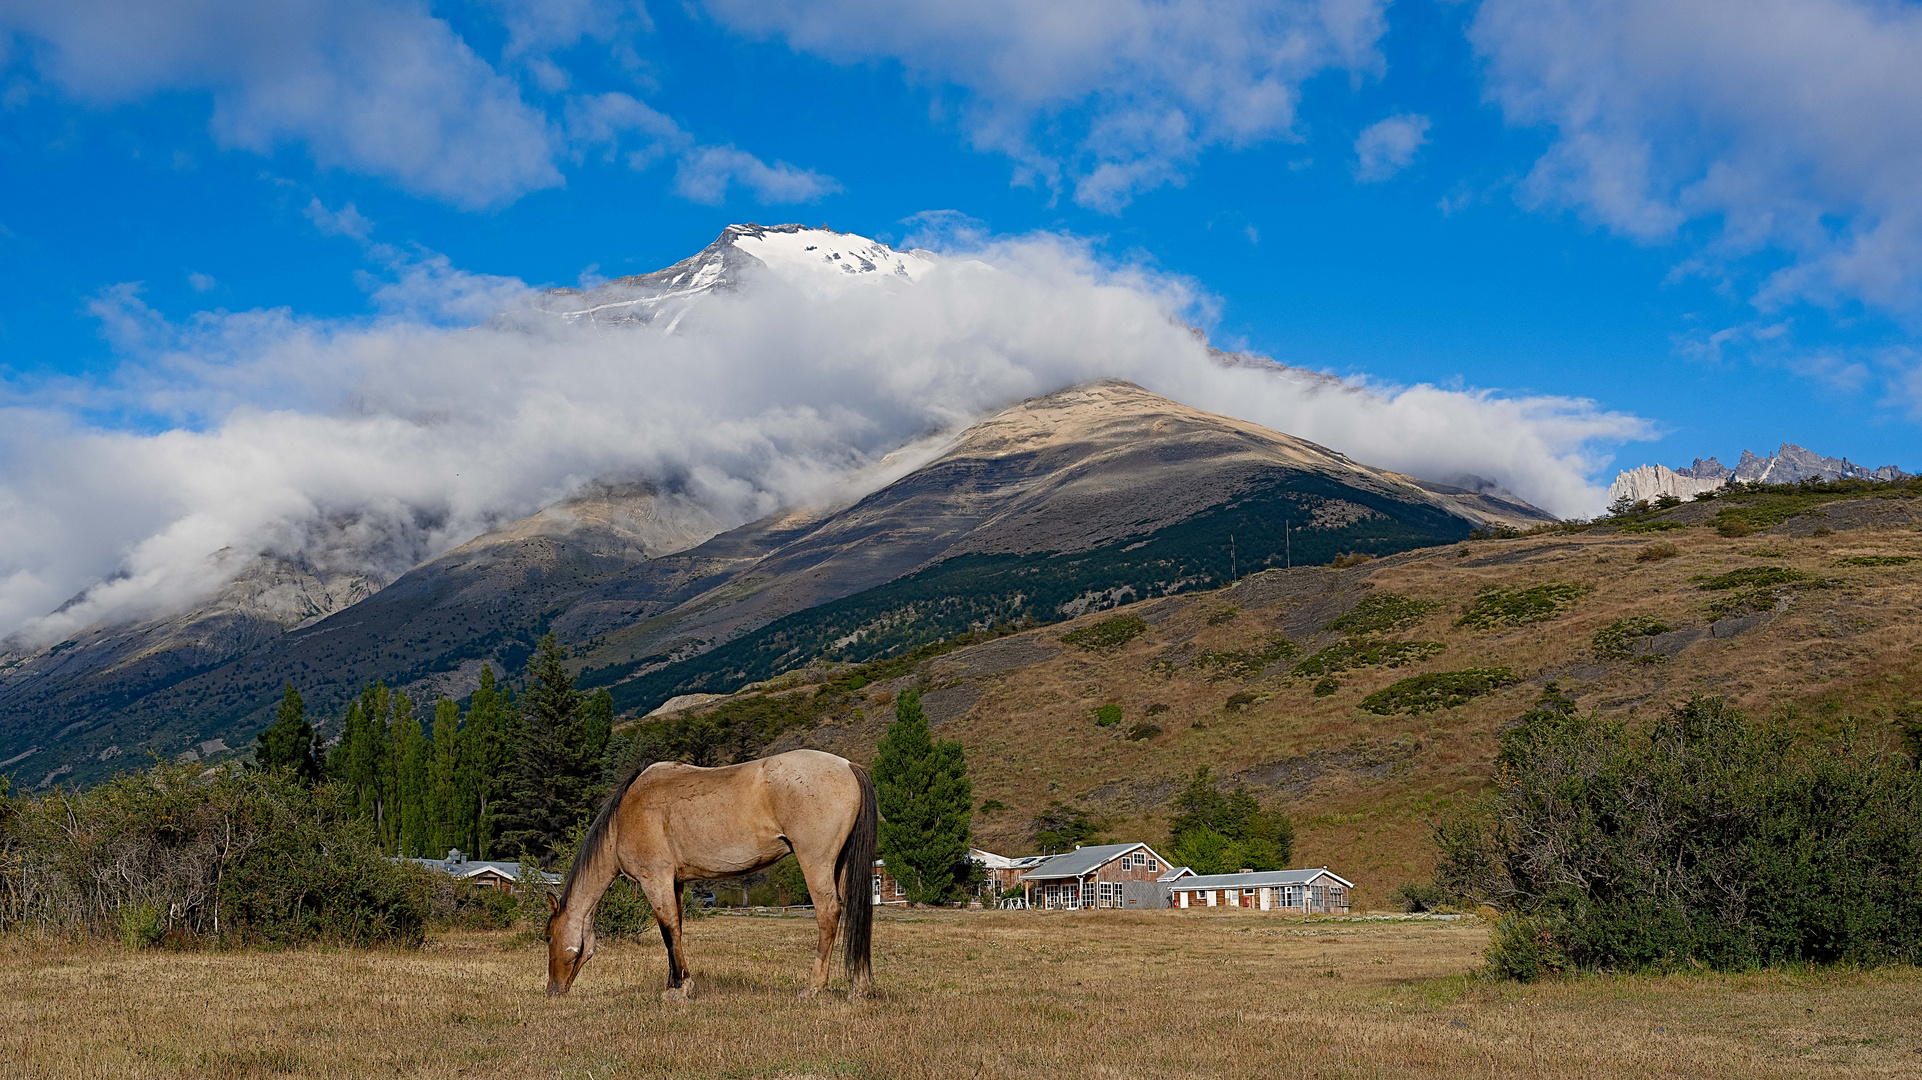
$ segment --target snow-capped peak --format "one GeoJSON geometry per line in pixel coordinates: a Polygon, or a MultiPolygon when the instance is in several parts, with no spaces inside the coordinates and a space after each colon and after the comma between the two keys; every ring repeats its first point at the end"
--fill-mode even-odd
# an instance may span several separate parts
{"type": "Polygon", "coordinates": [[[597,325],[661,323],[671,331],[688,305],[710,292],[746,287],[757,273],[770,273],[809,295],[822,295],[847,288],[905,286],[925,276],[939,261],[932,253],[919,250],[899,251],[863,236],[792,224],[772,226],[732,225],[700,253],[660,271],[615,279],[591,290],[555,289],[543,294],[542,309],[569,321],[586,321],[597,325]]]}

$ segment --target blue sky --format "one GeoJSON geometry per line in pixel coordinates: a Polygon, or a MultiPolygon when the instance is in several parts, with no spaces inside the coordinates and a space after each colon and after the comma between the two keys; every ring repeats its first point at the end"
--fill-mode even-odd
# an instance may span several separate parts
{"type": "MultiPolygon", "coordinates": [[[[1422,384],[1511,398],[1569,397],[1650,422],[1617,424],[1584,442],[1589,480],[1605,483],[1616,467],[1797,443],[1863,463],[1920,467],[1922,293],[1921,5],[1880,0],[1633,1],[1068,0],[1056,5],[974,2],[501,0],[460,6],[391,0],[290,0],[267,11],[235,0],[0,0],[0,405],[101,433],[216,427],[241,392],[169,396],[169,385],[320,328],[479,321],[499,281],[567,285],[661,267],[695,252],[731,221],[806,221],[899,243],[943,210],[995,239],[1049,233],[1090,245],[1098,261],[1191,283],[1216,342],[1391,389],[1422,384]],[[405,285],[429,279],[463,297],[415,303],[405,285]]],[[[345,383],[289,406],[338,410],[355,392],[345,383]]]]}

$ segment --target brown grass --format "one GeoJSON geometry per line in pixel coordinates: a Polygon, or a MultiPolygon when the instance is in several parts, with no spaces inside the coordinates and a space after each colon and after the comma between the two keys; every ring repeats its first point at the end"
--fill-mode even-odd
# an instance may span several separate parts
{"type": "Polygon", "coordinates": [[[1913,1022],[1922,974],[1912,968],[1866,972],[1583,979],[1526,987],[1467,978],[1487,935],[1481,923],[1313,921],[1248,913],[972,913],[933,911],[883,915],[877,927],[877,998],[867,1002],[796,999],[812,932],[810,919],[732,917],[698,921],[690,933],[697,1000],[681,1006],[660,1002],[664,962],[655,943],[606,944],[565,1000],[543,997],[544,951],[497,934],[462,934],[435,941],[423,952],[129,953],[108,945],[0,944],[0,1073],[10,1077],[339,1077],[394,1076],[928,1077],[991,1076],[1613,1077],[1670,1074],[1700,1077],[1913,1076],[1922,1061],[1922,1035],[1913,1022]]]}

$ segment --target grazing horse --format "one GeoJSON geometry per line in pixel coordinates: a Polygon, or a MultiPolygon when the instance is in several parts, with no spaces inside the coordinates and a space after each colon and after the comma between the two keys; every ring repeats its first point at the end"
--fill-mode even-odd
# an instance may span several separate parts
{"type": "Polygon", "coordinates": [[[865,770],[837,756],[813,750],[799,750],[731,766],[710,769],[665,761],[634,772],[610,796],[585,835],[558,900],[549,895],[549,996],[564,994],[594,950],[593,917],[597,904],[618,873],[640,883],[667,946],[669,977],[664,1000],[688,1000],[693,990],[682,948],[682,887],[686,881],[730,877],[766,868],[791,852],[797,857],[814,904],[819,932],[819,950],[804,997],[814,996],[826,987],[836,931],[845,932],[844,951],[850,998],[862,997],[871,986],[872,868],[876,850],[878,818],[875,789],[865,770]]]}

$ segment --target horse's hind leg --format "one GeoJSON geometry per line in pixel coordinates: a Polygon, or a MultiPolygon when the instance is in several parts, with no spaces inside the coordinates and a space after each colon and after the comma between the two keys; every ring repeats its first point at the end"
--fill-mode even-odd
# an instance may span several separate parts
{"type": "Polygon", "coordinates": [[[684,956],[682,940],[682,884],[671,879],[649,878],[640,882],[661,932],[668,959],[668,987],[662,994],[663,1000],[686,1001],[692,998],[692,986],[684,956]]]}
{"type": "Polygon", "coordinates": [[[803,860],[802,868],[816,912],[819,940],[817,956],[808,984],[800,996],[811,997],[818,995],[828,984],[833,949],[839,929],[841,906],[832,858],[803,860]]]}

